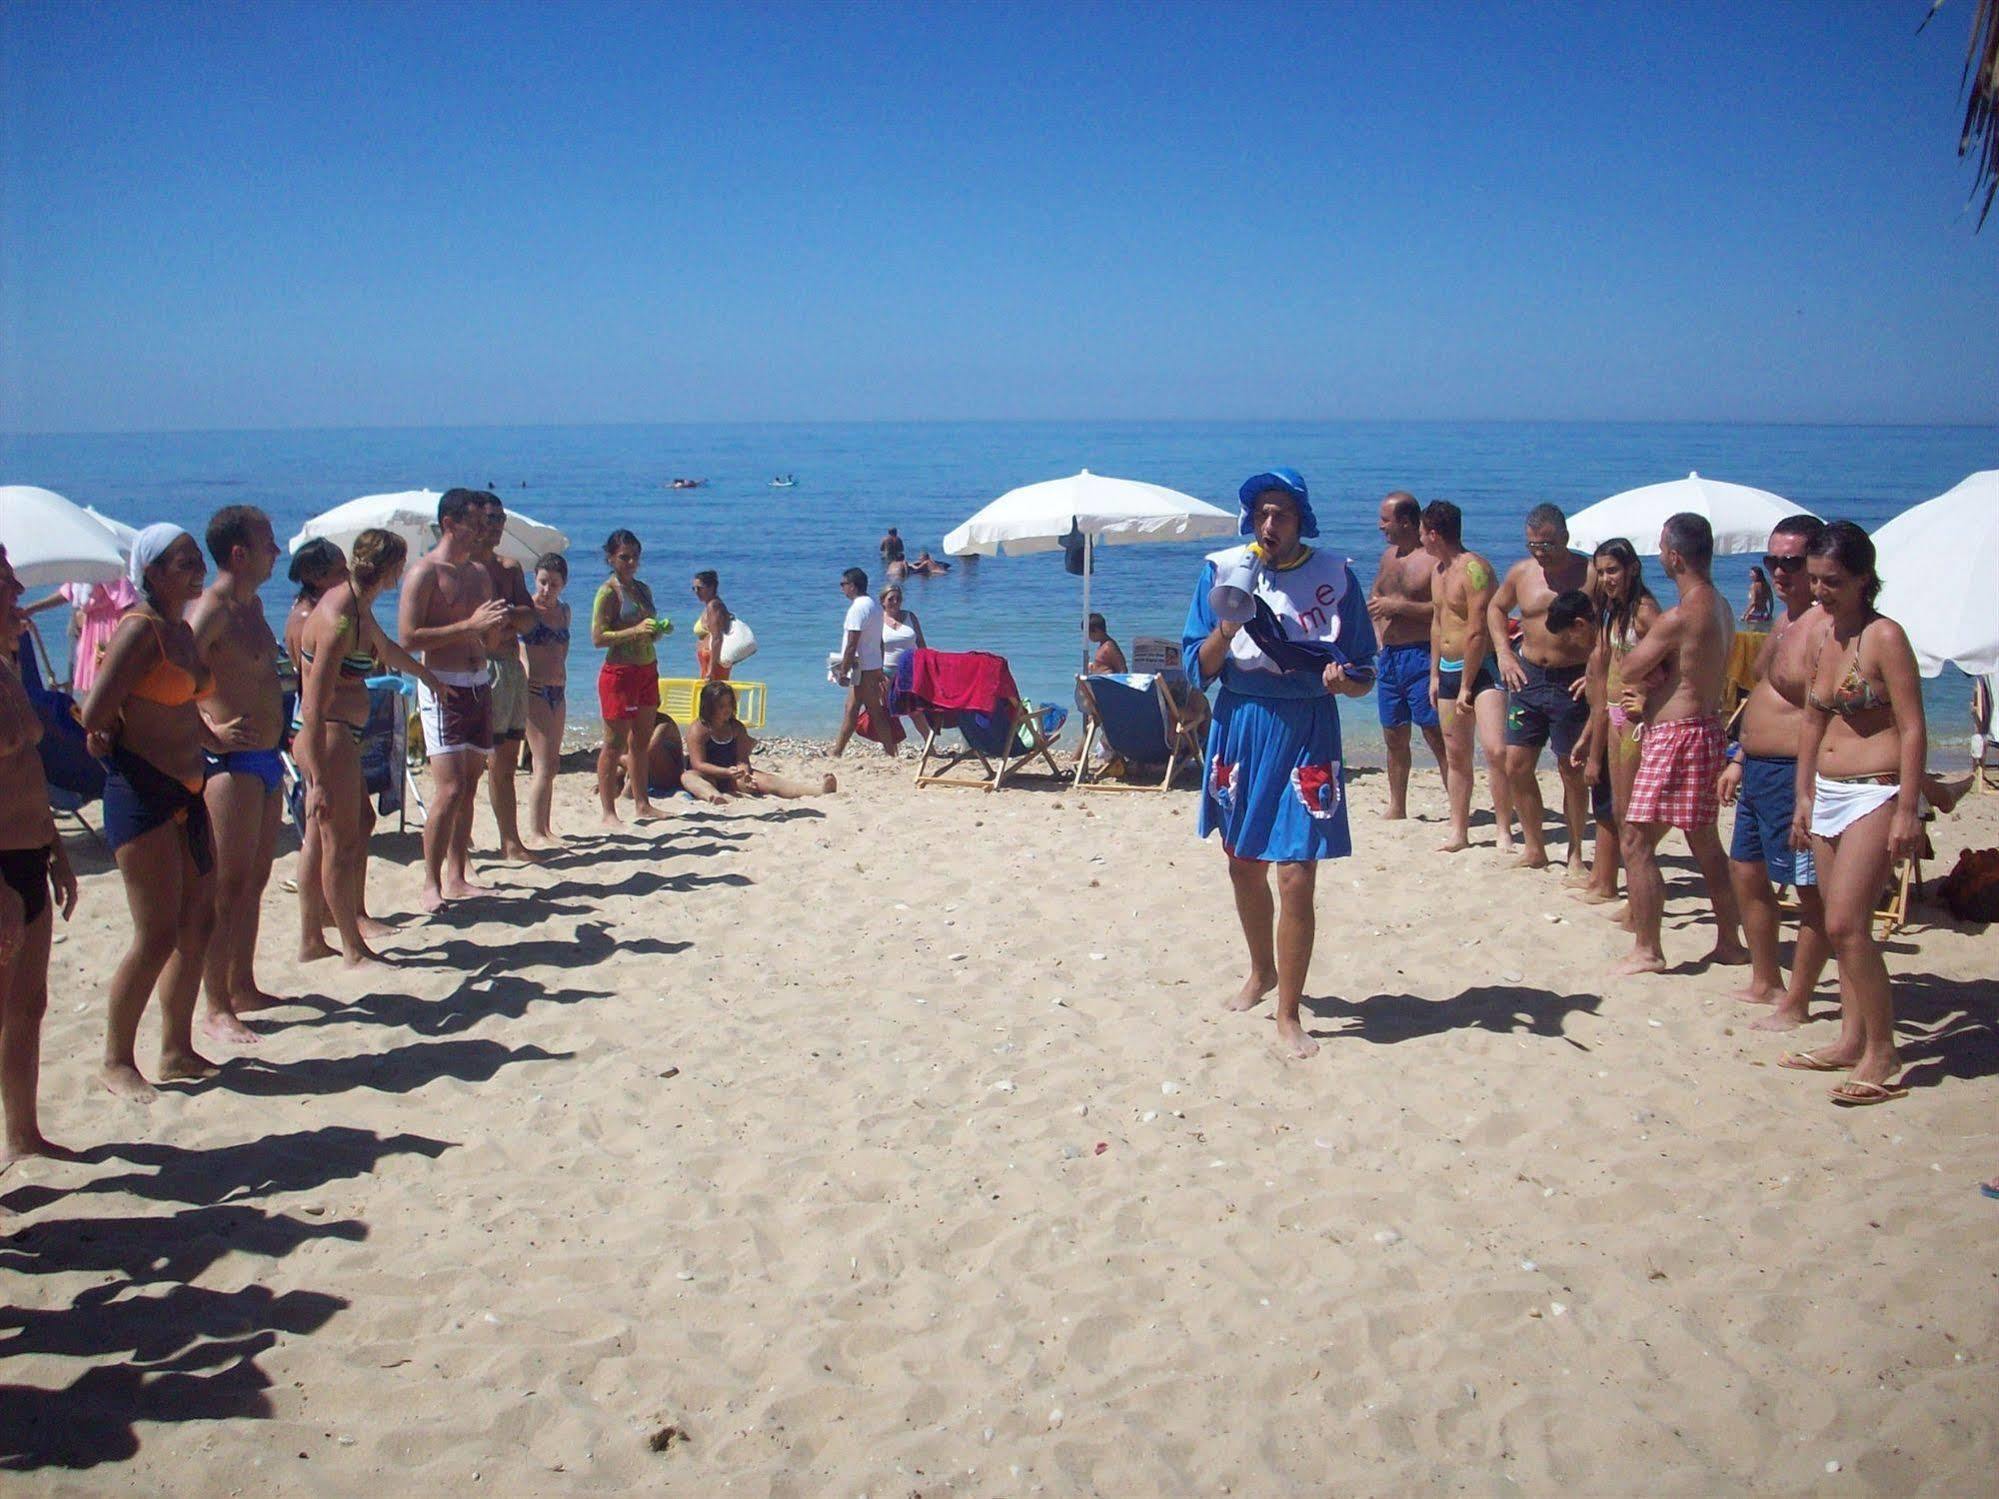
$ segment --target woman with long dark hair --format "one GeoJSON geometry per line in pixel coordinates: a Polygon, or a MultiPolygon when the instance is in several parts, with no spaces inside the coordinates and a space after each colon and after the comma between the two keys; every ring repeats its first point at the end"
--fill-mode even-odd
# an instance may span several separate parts
{"type": "Polygon", "coordinates": [[[1739,620],[1743,624],[1768,626],[1773,620],[1773,596],[1769,580],[1762,567],[1751,566],[1747,600],[1739,620]]]}
{"type": "Polygon", "coordinates": [[[1880,588],[1873,544],[1863,529],[1849,521],[1834,521],[1809,546],[1807,564],[1818,602],[1830,619],[1809,671],[1799,749],[1792,846],[1814,852],[1827,931],[1838,965],[1842,1005],[1841,1036],[1830,1046],[1782,1057],[1781,1065],[1801,1070],[1849,1073],[1830,1095],[1837,1105],[1870,1105],[1902,1098],[1890,980],[1873,932],[1873,913],[1894,864],[1913,855],[1921,842],[1920,805],[1927,752],[1926,728],[1916,659],[1903,629],[1874,608],[1880,588]]]}
{"type": "Polygon", "coordinates": [[[1650,630],[1662,611],[1644,579],[1642,562],[1628,539],[1616,536],[1595,548],[1593,563],[1599,609],[1599,646],[1591,667],[1591,697],[1600,705],[1591,725],[1587,769],[1596,806],[1596,836],[1591,878],[1581,897],[1592,904],[1616,901],[1620,863],[1618,839],[1638,765],[1640,724],[1623,709],[1621,661],[1650,630]],[[1605,820],[1603,790],[1608,790],[1611,818],[1605,820]]]}

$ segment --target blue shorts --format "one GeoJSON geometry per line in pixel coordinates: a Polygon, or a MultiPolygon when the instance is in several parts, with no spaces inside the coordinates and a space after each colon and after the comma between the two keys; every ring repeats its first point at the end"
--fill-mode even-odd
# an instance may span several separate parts
{"type": "Polygon", "coordinates": [[[1429,695],[1430,651],[1428,642],[1411,642],[1406,644],[1381,647],[1376,655],[1378,712],[1383,728],[1399,727],[1413,723],[1422,728],[1438,727],[1439,717],[1429,695]]]}
{"type": "Polygon", "coordinates": [[[1764,864],[1773,883],[1804,887],[1817,885],[1814,857],[1810,850],[1797,851],[1790,846],[1790,830],[1795,809],[1796,759],[1744,756],[1730,855],[1735,862],[1764,864]]]}
{"type": "Polygon", "coordinates": [[[252,774],[261,780],[267,793],[280,791],[284,777],[284,764],[280,751],[275,748],[249,750],[233,750],[220,755],[204,751],[207,775],[211,777],[222,774],[252,774]]]}

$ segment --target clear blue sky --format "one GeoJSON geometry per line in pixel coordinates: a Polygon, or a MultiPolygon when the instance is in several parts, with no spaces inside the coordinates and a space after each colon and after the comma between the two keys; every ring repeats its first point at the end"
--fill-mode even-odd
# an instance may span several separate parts
{"type": "Polygon", "coordinates": [[[766,419],[1400,417],[1984,422],[1999,419],[1999,218],[1976,236],[1955,146],[1970,0],[1956,0],[1918,37],[1928,0],[1677,0],[1672,4],[813,5],[24,3],[1,2],[0,428],[17,431],[766,419]]]}

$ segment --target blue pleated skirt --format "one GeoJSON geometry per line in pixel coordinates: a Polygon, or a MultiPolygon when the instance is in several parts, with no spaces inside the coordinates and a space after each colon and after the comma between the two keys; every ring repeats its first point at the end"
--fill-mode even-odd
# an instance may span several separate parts
{"type": "Polygon", "coordinates": [[[1295,698],[1256,697],[1234,693],[1225,684],[1219,692],[1208,739],[1198,830],[1201,837],[1218,830],[1233,857],[1261,861],[1315,861],[1350,856],[1352,849],[1345,794],[1340,725],[1336,700],[1330,695],[1295,698]]]}

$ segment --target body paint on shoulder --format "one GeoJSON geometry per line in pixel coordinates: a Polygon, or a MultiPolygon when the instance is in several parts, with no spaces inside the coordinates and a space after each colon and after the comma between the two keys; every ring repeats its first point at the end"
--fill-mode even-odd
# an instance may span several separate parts
{"type": "Polygon", "coordinates": [[[1480,558],[1474,556],[1468,561],[1466,573],[1467,582],[1474,591],[1481,591],[1492,584],[1494,580],[1493,575],[1488,565],[1480,558]]]}

